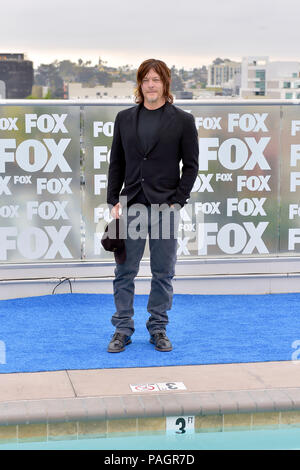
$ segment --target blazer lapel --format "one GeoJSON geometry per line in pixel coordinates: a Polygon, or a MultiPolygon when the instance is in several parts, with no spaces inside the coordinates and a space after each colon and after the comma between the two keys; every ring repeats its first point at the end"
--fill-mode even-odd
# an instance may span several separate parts
{"type": "Polygon", "coordinates": [[[138,134],[138,121],[139,113],[143,105],[143,103],[140,103],[139,105],[135,107],[133,117],[133,124],[137,148],[142,155],[144,155],[145,152],[144,151],[140,140],[138,134]]]}
{"type": "Polygon", "coordinates": [[[164,132],[173,120],[175,114],[172,107],[169,102],[166,102],[160,122],[158,134],[156,140],[148,151],[149,154],[156,146],[159,143],[160,139],[164,132]]]}

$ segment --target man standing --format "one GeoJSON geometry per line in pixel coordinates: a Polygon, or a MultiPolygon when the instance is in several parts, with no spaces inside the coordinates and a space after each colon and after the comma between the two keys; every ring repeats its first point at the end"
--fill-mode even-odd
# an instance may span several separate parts
{"type": "Polygon", "coordinates": [[[134,328],[133,315],[134,283],[144,251],[147,233],[149,235],[150,265],[152,274],[151,287],[147,307],[150,316],[146,325],[150,335],[150,341],[158,351],[172,351],[172,345],[166,334],[168,319],[167,311],[171,309],[173,294],[172,282],[175,272],[179,211],[187,202],[198,172],[198,137],[193,116],[173,105],[173,98],[170,92],[171,72],[164,62],[154,59],[148,59],[141,64],[137,73],[137,87],[135,93],[137,106],[119,112],[116,117],[108,177],[107,203],[112,206],[111,214],[113,218],[120,218],[120,210],[125,210],[120,201],[127,200],[127,215],[126,262],[116,265],[114,283],[114,298],[116,311],[112,318],[112,323],[115,328],[115,332],[108,346],[108,352],[121,352],[130,343],[134,328]],[[139,219],[140,237],[130,234],[130,223],[134,221],[134,208],[138,208],[140,215],[139,219]],[[170,220],[170,230],[166,236],[162,228],[163,220],[166,213],[170,220]],[[182,166],[180,175],[180,161],[182,166]]]}

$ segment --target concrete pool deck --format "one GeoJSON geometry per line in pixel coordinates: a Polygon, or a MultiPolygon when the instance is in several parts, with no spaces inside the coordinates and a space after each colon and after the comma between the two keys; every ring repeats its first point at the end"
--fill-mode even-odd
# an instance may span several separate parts
{"type": "Polygon", "coordinates": [[[227,425],[238,425],[269,424],[274,425],[300,423],[300,361],[284,361],[278,362],[224,364],[189,366],[59,371],[28,373],[0,374],[0,439],[20,439],[20,430],[42,434],[39,425],[65,425],[63,431],[51,431],[55,434],[69,435],[71,427],[78,438],[78,423],[87,426],[92,423],[99,434],[99,423],[106,423],[103,432],[119,432],[123,430],[135,432],[147,429],[147,422],[156,429],[165,429],[166,416],[195,416],[197,420],[197,427],[212,427],[221,426],[224,431],[224,416],[227,425]],[[147,391],[133,392],[130,385],[141,384],[183,382],[186,390],[147,391]]]}

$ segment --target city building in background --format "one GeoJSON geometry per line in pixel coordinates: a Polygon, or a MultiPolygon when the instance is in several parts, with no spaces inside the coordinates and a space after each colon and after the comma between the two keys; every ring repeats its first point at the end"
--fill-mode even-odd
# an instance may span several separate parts
{"type": "Polygon", "coordinates": [[[34,77],[33,66],[33,62],[25,59],[24,54],[20,53],[11,54],[9,53],[0,53],[0,94],[1,98],[12,99],[20,98],[21,99],[31,95],[34,77]],[[5,86],[1,86],[1,82],[3,82],[5,86]]]}
{"type": "Polygon", "coordinates": [[[134,95],[135,82],[129,81],[124,82],[113,82],[111,86],[106,86],[100,85],[92,87],[85,87],[80,83],[68,83],[68,98],[71,99],[133,99],[134,95]]]}
{"type": "Polygon", "coordinates": [[[0,80],[0,99],[5,99],[6,95],[6,86],[4,81],[0,80]]]}
{"type": "Polygon", "coordinates": [[[240,95],[241,98],[252,99],[260,98],[275,99],[300,99],[300,62],[278,61],[271,62],[267,56],[249,56],[242,59],[242,73],[240,95]]]}
{"type": "MultiPolygon", "coordinates": [[[[89,60],[85,62],[81,59],[74,63],[67,59],[60,62],[56,61],[50,64],[41,64],[35,71],[32,61],[28,60],[23,53],[0,53],[0,99],[22,99],[26,98],[49,99],[58,99],[125,100],[134,101],[134,94],[136,70],[129,65],[117,67],[109,67],[99,57],[99,63],[93,66],[89,60]]],[[[196,67],[189,70],[172,66],[171,71],[172,80],[171,91],[175,99],[217,99],[221,96],[234,99],[257,99],[261,98],[274,99],[300,99],[300,61],[271,61],[268,56],[250,56],[242,58],[242,62],[236,62],[229,59],[216,58],[208,67],[204,66],[196,67]]]]}
{"type": "Polygon", "coordinates": [[[208,88],[221,88],[224,90],[223,95],[238,95],[241,83],[241,63],[232,61],[229,59],[224,59],[216,58],[213,62],[208,68],[207,85],[208,88]]]}
{"type": "Polygon", "coordinates": [[[33,85],[32,88],[32,97],[39,99],[43,99],[43,98],[47,97],[47,96],[49,92],[49,87],[45,86],[37,85],[33,85]]]}

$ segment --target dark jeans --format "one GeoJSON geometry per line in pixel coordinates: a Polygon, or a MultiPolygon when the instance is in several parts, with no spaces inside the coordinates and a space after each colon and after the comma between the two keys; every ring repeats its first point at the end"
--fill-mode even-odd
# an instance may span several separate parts
{"type": "Polygon", "coordinates": [[[135,330],[133,321],[134,311],[133,307],[135,286],[134,280],[139,270],[139,265],[144,252],[147,235],[149,236],[150,264],[152,274],[151,289],[148,300],[147,309],[150,315],[146,325],[150,334],[160,331],[165,331],[168,323],[167,311],[171,309],[173,294],[172,280],[174,276],[177,257],[177,237],[179,218],[179,209],[169,209],[159,210],[152,205],[152,208],[143,206],[144,210],[136,215],[131,215],[128,209],[127,224],[128,234],[125,240],[126,250],[126,263],[116,265],[115,276],[113,283],[116,311],[112,317],[112,323],[118,332],[131,336],[135,330]],[[141,236],[137,237],[138,230],[141,236]]]}

